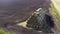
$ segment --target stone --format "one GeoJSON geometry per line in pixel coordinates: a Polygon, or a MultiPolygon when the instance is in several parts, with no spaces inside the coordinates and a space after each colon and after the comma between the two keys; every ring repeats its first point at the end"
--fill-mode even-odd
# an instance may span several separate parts
{"type": "Polygon", "coordinates": [[[40,9],[39,11],[34,12],[32,16],[31,16],[29,20],[27,20],[27,27],[30,27],[35,30],[46,32],[52,32],[51,29],[53,26],[54,28],[54,24],[52,19],[51,16],[47,15],[45,10],[44,9],[40,9]],[[28,26],[28,24],[29,24],[29,25],[28,26]],[[31,27],[31,25],[32,25],[32,26],[31,27]]]}

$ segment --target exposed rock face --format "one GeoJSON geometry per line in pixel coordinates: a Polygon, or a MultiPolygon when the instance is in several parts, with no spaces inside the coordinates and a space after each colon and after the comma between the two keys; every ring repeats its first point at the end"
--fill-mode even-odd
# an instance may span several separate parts
{"type": "Polygon", "coordinates": [[[42,9],[32,15],[31,18],[26,22],[28,23],[27,26],[33,28],[33,29],[45,32],[52,32],[51,29],[52,28],[54,27],[54,23],[53,22],[52,17],[46,14],[46,13],[47,12],[42,9]]]}

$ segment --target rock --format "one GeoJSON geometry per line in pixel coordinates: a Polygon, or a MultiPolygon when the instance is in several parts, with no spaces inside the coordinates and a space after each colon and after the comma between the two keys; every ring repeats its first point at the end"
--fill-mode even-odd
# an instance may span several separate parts
{"type": "Polygon", "coordinates": [[[39,11],[33,13],[33,15],[29,18],[31,19],[27,20],[27,27],[30,27],[36,30],[46,32],[51,32],[51,28],[55,26],[54,25],[52,18],[51,20],[51,16],[47,15],[45,10],[44,9],[40,9],[39,11]]]}

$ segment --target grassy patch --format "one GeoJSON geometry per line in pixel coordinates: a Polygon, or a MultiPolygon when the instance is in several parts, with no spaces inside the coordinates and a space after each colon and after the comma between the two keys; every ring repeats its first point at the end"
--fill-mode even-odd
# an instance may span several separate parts
{"type": "Polygon", "coordinates": [[[53,3],[51,4],[53,12],[55,13],[56,17],[60,23],[60,16],[57,9],[55,7],[53,3]]]}
{"type": "Polygon", "coordinates": [[[7,32],[3,30],[0,30],[0,34],[10,34],[10,32],[7,32]]]}

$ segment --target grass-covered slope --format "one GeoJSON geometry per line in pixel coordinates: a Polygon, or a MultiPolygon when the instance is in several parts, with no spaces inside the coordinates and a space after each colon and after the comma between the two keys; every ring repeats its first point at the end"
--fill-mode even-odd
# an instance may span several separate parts
{"type": "Polygon", "coordinates": [[[53,3],[51,3],[52,9],[58,21],[60,22],[60,16],[57,9],[56,8],[53,3]]]}

